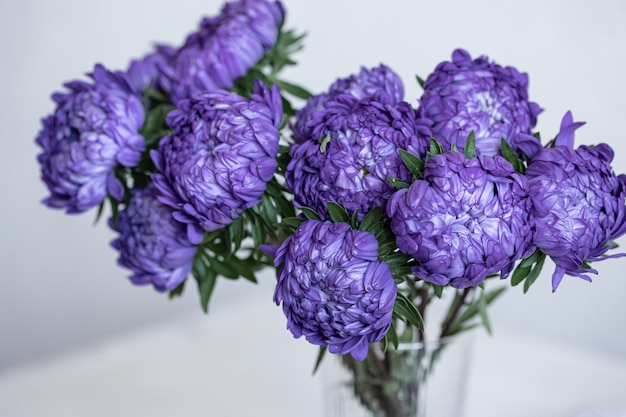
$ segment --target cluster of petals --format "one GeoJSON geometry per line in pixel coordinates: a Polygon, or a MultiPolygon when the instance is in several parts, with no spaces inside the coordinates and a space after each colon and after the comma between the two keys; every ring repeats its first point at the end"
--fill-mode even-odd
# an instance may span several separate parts
{"type": "Polygon", "coordinates": [[[468,52],[458,48],[452,55],[452,60],[441,62],[425,81],[423,94],[419,100],[419,110],[420,115],[431,120],[433,136],[448,150],[453,143],[460,150],[464,149],[466,140],[470,132],[474,132],[478,152],[485,155],[497,155],[501,153],[501,139],[505,140],[511,148],[520,154],[532,155],[541,146],[539,140],[531,135],[541,109],[537,104],[528,100],[528,76],[512,67],[504,67],[489,61],[485,55],[473,60],[468,52]]]}
{"type": "Polygon", "coordinates": [[[127,207],[119,212],[118,216],[115,220],[109,219],[109,226],[120,235],[111,244],[119,253],[118,264],[129,269],[133,272],[129,279],[136,285],[152,284],[157,291],[167,291],[176,288],[190,273],[197,247],[188,240],[185,225],[174,220],[172,216],[172,208],[158,201],[155,187],[151,182],[146,188],[133,188],[130,201],[127,207]]]}
{"type": "Polygon", "coordinates": [[[374,235],[368,232],[352,230],[348,224],[309,220],[302,223],[295,233],[286,239],[275,253],[275,266],[280,268],[274,299],[277,305],[281,304],[287,319],[287,327],[297,339],[303,335],[308,342],[320,346],[328,346],[331,353],[350,354],[357,360],[362,360],[366,357],[369,344],[383,338],[390,327],[397,290],[390,267],[385,263],[378,260],[378,243],[374,235]]]}
{"type": "Polygon", "coordinates": [[[530,200],[528,196],[528,183],[525,177],[515,172],[511,164],[500,156],[480,156],[467,159],[462,153],[453,151],[433,156],[426,161],[423,180],[417,180],[408,187],[400,190],[391,197],[387,205],[387,214],[391,219],[391,228],[395,235],[398,249],[414,257],[420,264],[411,268],[416,277],[438,285],[449,285],[456,288],[464,288],[480,284],[486,277],[499,272],[504,279],[512,269],[514,263],[532,252],[533,221],[530,215],[530,200]]]}
{"type": "Polygon", "coordinates": [[[536,225],[535,243],[541,251],[552,258],[556,265],[552,278],[552,286],[555,291],[565,274],[579,277],[590,281],[589,273],[598,273],[593,269],[584,267],[582,263],[607,259],[606,252],[616,245],[611,242],[626,233],[626,175],[616,175],[610,165],[615,153],[609,145],[602,143],[592,147],[583,145],[574,150],[574,130],[584,123],[574,123],[572,115],[568,112],[563,119],[560,132],[555,141],[554,147],[544,148],[534,156],[526,171],[529,181],[533,212],[536,225]]]}
{"type": "Polygon", "coordinates": [[[91,76],[91,82],[77,80],[65,83],[68,92],[56,93],[51,97],[57,106],[54,112],[42,120],[42,128],[35,141],[43,149],[37,158],[41,168],[41,177],[51,193],[43,202],[49,207],[63,209],[70,213],[79,213],[101,204],[108,194],[120,201],[123,195],[123,185],[115,175],[115,170],[118,166],[133,167],[137,165],[145,148],[145,141],[139,133],[144,121],[144,110],[133,84],[125,74],[110,72],[101,65],[96,65],[91,76]]]}
{"type": "Polygon", "coordinates": [[[430,132],[425,122],[417,118],[414,110],[408,103],[401,101],[402,88],[398,78],[387,67],[380,67],[370,71],[362,70],[360,75],[336,82],[330,92],[311,98],[307,106],[313,103],[322,107],[315,111],[304,111],[297,115],[296,127],[300,123],[308,129],[300,131],[300,141],[293,144],[290,151],[291,159],[285,174],[287,186],[294,192],[295,205],[313,208],[322,218],[327,218],[327,202],[331,201],[342,205],[351,213],[357,211],[361,217],[374,207],[383,207],[394,189],[388,180],[389,176],[407,181],[411,180],[411,174],[402,161],[399,149],[421,156],[425,154],[430,132]],[[342,87],[344,92],[337,93],[342,87]]]}
{"type": "Polygon", "coordinates": [[[161,82],[169,92],[174,103],[197,94],[217,89],[227,89],[232,88],[236,79],[246,74],[274,45],[278,38],[279,30],[284,20],[285,10],[280,1],[255,0],[237,0],[224,5],[219,15],[202,19],[199,29],[188,36],[183,46],[177,49],[169,60],[169,65],[162,66],[163,76],[161,82]]]}
{"type": "Polygon", "coordinates": [[[174,209],[173,218],[187,225],[189,239],[194,243],[199,243],[205,231],[212,231],[227,226],[246,209],[258,204],[277,167],[277,157],[279,145],[278,127],[282,118],[282,103],[280,93],[277,87],[270,89],[259,82],[249,100],[223,90],[216,90],[179,102],[179,108],[168,114],[167,121],[173,132],[160,141],[158,149],[151,152],[152,159],[158,171],[152,178],[159,192],[159,199],[174,209]]]}
{"type": "Polygon", "coordinates": [[[299,143],[309,140],[318,140],[327,134],[329,130],[340,128],[343,121],[350,112],[352,107],[362,99],[376,95],[381,102],[392,105],[396,105],[403,101],[404,93],[403,83],[397,73],[387,66],[382,64],[370,69],[362,67],[359,73],[350,75],[344,78],[337,79],[330,87],[328,91],[316,95],[309,99],[303,108],[298,110],[292,130],[294,140],[299,143]]]}

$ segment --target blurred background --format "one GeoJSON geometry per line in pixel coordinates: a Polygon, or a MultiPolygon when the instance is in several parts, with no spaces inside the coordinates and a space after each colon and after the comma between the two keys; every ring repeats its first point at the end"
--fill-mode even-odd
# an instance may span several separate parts
{"type": "MultiPolygon", "coordinates": [[[[72,216],[46,208],[39,201],[48,194],[39,177],[35,140],[42,117],[53,110],[50,94],[61,89],[64,81],[85,76],[97,61],[112,69],[124,69],[131,58],[143,56],[155,41],[179,45],[204,15],[217,14],[221,1],[110,0],[104,1],[54,0],[0,1],[0,92],[0,114],[3,149],[0,153],[0,258],[1,262],[0,319],[0,373],[134,332],[147,325],[202,315],[194,285],[190,286],[182,298],[171,301],[147,287],[133,287],[127,279],[128,271],[116,267],[116,254],[109,245],[113,237],[104,219],[94,225],[95,211],[72,216]]],[[[337,78],[356,72],[360,66],[389,65],[401,75],[405,83],[406,100],[415,103],[421,92],[414,76],[426,77],[439,61],[449,60],[454,49],[462,46],[474,56],[484,54],[502,65],[512,65],[530,75],[530,98],[544,107],[537,128],[546,139],[556,135],[562,115],[570,109],[576,120],[588,121],[577,133],[577,144],[606,142],[615,148],[615,172],[626,172],[626,141],[623,134],[626,111],[624,72],[626,65],[626,3],[619,0],[597,2],[528,0],[523,2],[504,2],[495,0],[455,1],[298,0],[284,0],[288,12],[287,25],[308,33],[305,49],[296,56],[300,65],[286,72],[286,77],[319,93],[337,78]]],[[[567,276],[556,293],[551,293],[550,279],[552,264],[548,263],[538,281],[525,296],[520,288],[511,288],[490,311],[496,339],[499,331],[517,331],[538,338],[575,346],[626,359],[626,302],[626,257],[595,264],[600,274],[590,283],[567,276]]],[[[246,282],[222,281],[214,292],[214,311],[244,296],[254,296],[258,288],[246,282]]],[[[259,292],[271,303],[271,290],[259,292]]],[[[272,273],[262,277],[271,288],[272,273]]]]}

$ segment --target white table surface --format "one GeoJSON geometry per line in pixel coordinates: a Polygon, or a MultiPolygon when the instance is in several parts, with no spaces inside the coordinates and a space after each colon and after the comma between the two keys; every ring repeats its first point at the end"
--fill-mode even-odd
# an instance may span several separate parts
{"type": "MultiPolygon", "coordinates": [[[[280,309],[271,302],[271,289],[261,286],[257,292],[240,297],[229,305],[219,305],[206,317],[200,313],[177,317],[65,355],[10,369],[0,375],[0,417],[100,417],[123,416],[246,417],[250,416],[301,417],[322,417],[321,378],[310,374],[318,350],[302,339],[295,340],[285,328],[285,320],[280,309]]],[[[496,329],[496,336],[488,337],[481,330],[474,339],[465,417],[572,417],[587,406],[602,406],[607,411],[603,414],[587,412],[580,417],[624,417],[626,408],[626,362],[568,346],[560,346],[496,329]]]]}

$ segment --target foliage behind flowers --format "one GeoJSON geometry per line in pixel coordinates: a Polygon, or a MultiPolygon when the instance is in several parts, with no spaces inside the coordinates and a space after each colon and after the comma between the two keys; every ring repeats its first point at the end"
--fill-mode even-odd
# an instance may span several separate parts
{"type": "Polygon", "coordinates": [[[255,281],[258,269],[275,266],[278,278],[274,301],[284,309],[289,330],[326,350],[363,360],[371,353],[370,344],[381,341],[386,348],[424,339],[423,319],[432,303],[450,303],[437,335],[446,338],[482,323],[489,329],[487,309],[505,287],[490,288],[500,278],[528,290],[538,277],[547,256],[554,260],[553,290],[568,275],[590,280],[591,263],[616,256],[614,240],[626,233],[625,176],[612,172],[613,151],[607,144],[574,146],[574,130],[580,126],[567,112],[555,139],[543,143],[534,128],[541,107],[529,99],[527,74],[458,49],[424,79],[423,94],[416,104],[403,101],[406,88],[397,74],[387,65],[357,69],[353,75],[340,74],[326,91],[313,95],[297,84],[283,79],[281,73],[302,46],[303,36],[283,26],[288,15],[279,1],[241,0],[226,4],[218,16],[205,18],[181,46],[160,45],[143,57],[131,60],[127,71],[111,71],[98,63],[89,80],[66,83],[69,92],[52,95],[57,109],[44,119],[37,140],[42,179],[51,191],[44,204],[75,214],[99,206],[97,215],[110,210],[109,226],[120,235],[112,243],[135,285],[149,284],[173,297],[181,294],[190,277],[196,280],[202,307],[206,311],[219,277],[255,281]]]}

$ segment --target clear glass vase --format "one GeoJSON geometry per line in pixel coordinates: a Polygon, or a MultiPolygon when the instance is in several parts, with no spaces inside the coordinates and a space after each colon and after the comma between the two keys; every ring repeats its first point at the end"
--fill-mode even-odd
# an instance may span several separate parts
{"type": "Polygon", "coordinates": [[[462,337],[427,343],[408,343],[400,344],[398,350],[387,349],[384,353],[380,344],[372,344],[367,358],[363,361],[356,361],[349,355],[327,355],[322,366],[324,389],[324,417],[463,417],[465,391],[471,353],[471,337],[462,337]]]}

